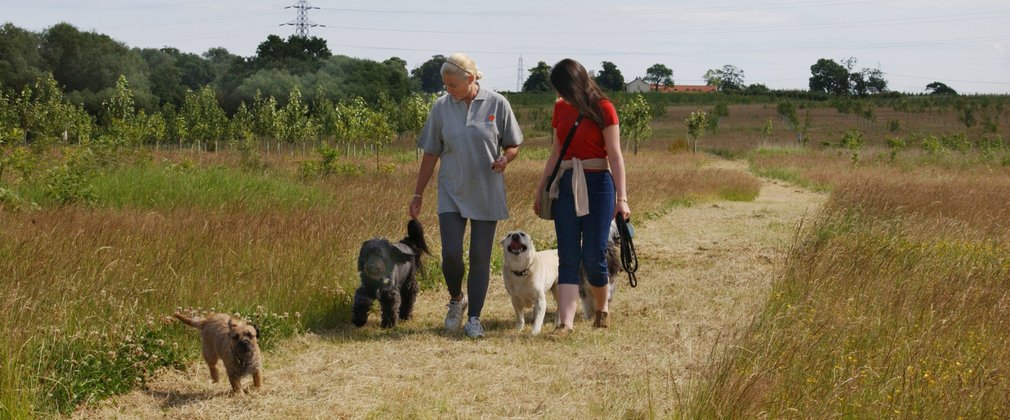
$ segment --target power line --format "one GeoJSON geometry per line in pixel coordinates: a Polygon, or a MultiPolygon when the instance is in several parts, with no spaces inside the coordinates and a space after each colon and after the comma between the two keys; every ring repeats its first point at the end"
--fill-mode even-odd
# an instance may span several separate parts
{"type": "MultiPolygon", "coordinates": [[[[724,6],[677,7],[651,8],[625,8],[621,7],[608,9],[558,10],[545,10],[541,9],[510,12],[498,10],[494,12],[494,16],[514,16],[527,17],[536,14],[550,16],[575,16],[600,15],[605,16],[628,15],[682,14],[688,12],[747,11],[804,8],[814,8],[833,7],[862,4],[872,4],[877,5],[884,2],[879,0],[854,0],[848,1],[826,0],[781,2],[758,5],[738,6],[740,5],[724,6]]],[[[379,9],[357,8],[321,8],[321,10],[342,12],[346,13],[421,15],[487,16],[487,11],[471,11],[465,10],[443,11],[436,11],[428,9],[379,9]]]]}
{"type": "Polygon", "coordinates": [[[294,21],[285,23],[278,26],[283,26],[287,25],[296,27],[296,36],[308,39],[310,27],[325,27],[325,25],[316,24],[308,19],[308,9],[321,9],[317,7],[310,6],[307,0],[299,0],[296,5],[285,7],[286,10],[292,8],[297,9],[296,19],[294,21]]]}
{"type": "Polygon", "coordinates": [[[524,68],[523,62],[523,58],[521,54],[518,60],[517,77],[516,88],[516,92],[522,92],[522,86],[523,66],[524,68]]]}

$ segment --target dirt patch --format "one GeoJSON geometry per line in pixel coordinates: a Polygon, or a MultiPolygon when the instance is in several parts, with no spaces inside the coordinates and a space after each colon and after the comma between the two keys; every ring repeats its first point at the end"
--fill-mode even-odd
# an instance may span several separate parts
{"type": "MultiPolygon", "coordinates": [[[[363,329],[346,328],[321,334],[296,337],[265,356],[264,389],[239,397],[229,397],[226,383],[211,384],[204,365],[194,363],[185,371],[165,371],[142,389],[77,413],[75,417],[267,418],[403,416],[419,417],[565,417],[670,416],[685,398],[686,385],[701,372],[721,336],[726,337],[751,317],[765,301],[770,282],[803,220],[811,220],[826,196],[772,181],[763,181],[761,193],[754,202],[715,202],[671,210],[660,218],[636,224],[636,245],[640,261],[639,287],[630,289],[624,276],[612,306],[613,327],[608,331],[594,331],[589,322],[577,320],[575,335],[561,341],[512,331],[512,309],[499,276],[494,276],[483,316],[487,338],[476,341],[441,330],[446,298],[443,291],[421,293],[414,318],[389,331],[378,328],[376,314],[363,329]]],[[[747,170],[742,163],[722,161],[712,164],[724,169],[747,170]]],[[[552,329],[554,302],[550,303],[545,332],[552,329]]]]}

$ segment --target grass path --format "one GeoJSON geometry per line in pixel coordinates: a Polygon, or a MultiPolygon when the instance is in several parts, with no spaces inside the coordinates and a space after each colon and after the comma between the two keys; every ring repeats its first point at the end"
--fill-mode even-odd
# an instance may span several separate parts
{"type": "MultiPolygon", "coordinates": [[[[589,322],[577,320],[575,334],[561,342],[512,330],[512,313],[500,276],[494,276],[484,311],[485,340],[468,340],[461,332],[445,333],[441,327],[446,298],[443,290],[421,293],[414,318],[389,331],[378,328],[375,314],[364,329],[347,328],[294,338],[265,356],[265,389],[238,397],[229,397],[227,384],[211,384],[205,366],[196,362],[184,371],[165,371],[142,389],[77,413],[74,417],[158,418],[264,418],[453,417],[543,417],[556,418],[673,416],[721,338],[729,336],[763,305],[773,276],[804,217],[810,220],[826,196],[765,180],[759,197],[754,202],[717,202],[673,209],[659,218],[636,224],[635,242],[641,265],[638,288],[629,288],[625,275],[612,304],[613,327],[608,331],[594,331],[589,322]]],[[[714,165],[744,171],[743,163],[720,161],[714,165]]],[[[553,330],[553,305],[550,301],[545,331],[553,330]]]]}

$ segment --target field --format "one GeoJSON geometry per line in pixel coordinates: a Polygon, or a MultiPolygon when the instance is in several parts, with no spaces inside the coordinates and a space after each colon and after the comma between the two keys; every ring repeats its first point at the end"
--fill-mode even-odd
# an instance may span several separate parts
{"type": "MultiPolygon", "coordinates": [[[[1002,110],[988,128],[965,126],[954,109],[904,110],[877,105],[872,119],[813,104],[797,111],[801,123],[793,129],[772,104],[732,104],[718,126],[698,139],[704,154],[688,154],[684,118],[705,106],[674,104],[653,123],[653,134],[638,154],[626,153],[634,219],[642,231],[642,286],[617,296],[619,323],[610,334],[587,331],[564,344],[512,334],[500,289],[489,297],[490,338],[477,344],[437,331],[444,293],[435,256],[427,260],[419,319],[386,333],[371,325],[356,331],[347,326],[349,294],[357,283],[352,261],[361,241],[376,236],[401,237],[418,162],[407,141],[377,157],[342,157],[334,174],[310,179],[299,176],[299,166],[319,157],[295,150],[263,154],[265,171],[244,171],[238,153],[142,150],[92,183],[96,204],[60,206],[23,183],[22,197],[37,197],[38,207],[0,210],[0,307],[0,411],[15,418],[78,411],[83,417],[167,412],[213,418],[214,411],[193,411],[204,405],[247,415],[218,388],[206,385],[206,374],[194,361],[198,348],[192,332],[162,319],[178,308],[234,312],[256,320],[262,328],[269,366],[278,373],[263,397],[279,407],[315,401],[343,416],[562,416],[585,415],[641,417],[1007,416],[1009,385],[1003,361],[1008,355],[1009,238],[1010,126],[1002,110]],[[440,404],[418,403],[439,380],[484,396],[523,389],[523,372],[482,377],[479,373],[526,364],[547,373],[567,364],[580,372],[550,373],[538,400],[445,398],[440,404]],[[344,378],[347,389],[309,383],[313,398],[299,391],[299,378],[314,369],[344,378]],[[762,201],[779,188],[806,196],[787,211],[762,201]],[[405,380],[411,388],[383,402],[383,373],[405,380]],[[455,367],[431,360],[457,356],[474,382],[438,373],[455,367]],[[369,355],[372,371],[362,380],[347,353],[369,355]],[[380,369],[401,359],[422,365],[429,370],[380,369]],[[613,368],[586,371],[600,349],[613,368]],[[737,204],[756,205],[721,218],[703,219],[737,204]],[[700,235],[724,224],[743,227],[706,238],[700,235]],[[417,346],[425,357],[406,356],[397,343],[417,346]],[[666,248],[682,238],[694,248],[666,248]],[[131,392],[124,399],[98,403],[112,395],[131,392]],[[600,398],[574,397],[589,388],[600,398]],[[573,406],[548,401],[573,397],[573,406]],[[747,162],[749,172],[726,161],[747,162]],[[768,264],[737,259],[748,255],[768,264]],[[697,259],[683,255],[704,250],[697,259]]],[[[553,246],[551,226],[536,219],[529,208],[547,144],[542,132],[526,126],[530,139],[507,176],[511,216],[498,230],[526,229],[545,247],[553,246]]],[[[422,219],[431,243],[438,237],[433,190],[429,187],[422,219]]],[[[312,411],[278,410],[275,415],[311,415],[312,411]]],[[[520,119],[537,111],[518,108],[520,119]]]]}

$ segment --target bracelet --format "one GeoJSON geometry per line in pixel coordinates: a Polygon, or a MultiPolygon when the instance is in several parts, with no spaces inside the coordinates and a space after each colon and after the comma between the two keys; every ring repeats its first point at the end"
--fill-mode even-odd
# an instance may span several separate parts
{"type": "Polygon", "coordinates": [[[413,198],[420,198],[423,196],[420,194],[415,194],[414,193],[413,198]]]}
{"type": "Polygon", "coordinates": [[[622,198],[618,198],[617,201],[619,201],[628,202],[628,201],[627,197],[620,197],[622,198]]]}

